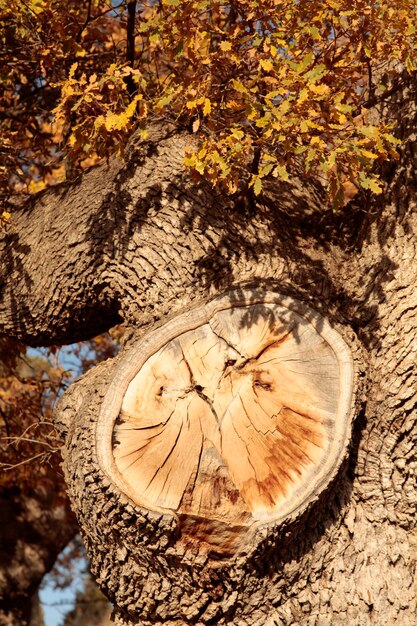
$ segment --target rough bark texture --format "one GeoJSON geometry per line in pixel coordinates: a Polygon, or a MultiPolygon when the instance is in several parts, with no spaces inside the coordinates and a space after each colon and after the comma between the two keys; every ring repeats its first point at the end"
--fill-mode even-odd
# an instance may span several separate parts
{"type": "MultiPolygon", "coordinates": [[[[220,524],[206,519],[206,526],[188,516],[141,507],[131,501],[110,474],[106,475],[100,462],[101,450],[90,445],[102,433],[97,431],[97,418],[100,408],[107,410],[106,397],[112,399],[114,381],[126,382],[126,371],[122,362],[128,357],[132,369],[136,359],[131,354],[140,352],[140,346],[128,346],[115,362],[107,362],[74,385],[61,402],[61,421],[71,425],[66,448],[66,469],[71,498],[79,515],[90,553],[94,555],[92,563],[93,572],[105,588],[125,620],[143,624],[171,622],[186,623],[250,624],[266,622],[270,608],[265,593],[273,592],[267,583],[269,566],[281,568],[295,556],[288,548],[289,537],[309,533],[308,529],[317,513],[301,517],[300,511],[309,506],[326,511],[327,493],[322,497],[319,489],[310,490],[303,505],[281,514],[279,509],[275,517],[282,516],[277,525],[273,518],[262,524],[253,524],[242,531],[237,524],[220,524]],[[87,477],[81,491],[79,486],[83,476],[87,477]]],[[[191,444],[181,463],[188,463],[192,453],[191,444]]],[[[346,454],[345,446],[339,453],[340,462],[346,454]]]]}
{"type": "Polygon", "coordinates": [[[417,440],[416,411],[417,240],[415,128],[415,85],[410,78],[384,113],[401,119],[400,133],[405,141],[399,161],[383,172],[387,184],[383,195],[375,199],[361,193],[339,216],[320,212],[320,188],[295,182],[289,185],[271,185],[254,214],[244,202],[215,196],[204,184],[192,183],[182,171],[182,153],[188,137],[166,133],[141,148],[132,147],[127,165],[114,164],[93,170],[78,184],[44,194],[39,202],[22,210],[3,242],[2,253],[9,264],[3,280],[0,320],[2,330],[34,344],[86,335],[121,316],[132,327],[134,340],[167,314],[177,314],[228,288],[254,282],[262,288],[276,288],[309,304],[329,319],[352,349],[358,375],[356,418],[349,457],[330,486],[307,512],[283,528],[265,531],[247,546],[247,551],[226,562],[185,550],[182,556],[170,549],[178,538],[172,517],[148,512],[134,504],[101,472],[94,445],[98,413],[121,356],[101,365],[72,386],[63,399],[57,420],[67,432],[66,469],[72,503],[78,515],[97,579],[116,606],[120,624],[217,624],[225,626],[319,626],[399,624],[414,626],[416,611],[416,446],[417,440]],[[44,279],[42,269],[48,262],[48,277],[44,279]]]}

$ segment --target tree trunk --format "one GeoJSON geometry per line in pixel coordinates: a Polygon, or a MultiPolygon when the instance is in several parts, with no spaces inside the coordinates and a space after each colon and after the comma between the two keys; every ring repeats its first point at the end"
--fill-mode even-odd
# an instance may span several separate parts
{"type": "Polygon", "coordinates": [[[99,584],[114,604],[119,624],[254,626],[318,626],[398,624],[414,626],[416,611],[416,534],[415,445],[417,292],[415,148],[415,84],[404,79],[403,88],[382,114],[399,116],[404,143],[399,161],[385,171],[385,192],[379,198],[360,193],[338,216],[322,210],[320,188],[311,182],[271,183],[254,212],[242,199],[226,199],[185,175],[181,161],[189,136],[170,132],[159,133],[144,146],[132,146],[126,163],[99,167],[76,184],[45,193],[38,202],[16,214],[15,223],[3,242],[3,255],[14,260],[4,277],[0,321],[4,330],[28,342],[69,341],[122,318],[132,331],[119,356],[99,365],[71,386],[60,402],[55,421],[67,435],[64,456],[69,491],[99,584]],[[41,255],[33,246],[39,236],[46,243],[41,255]],[[48,281],[40,270],[48,265],[48,281]],[[38,225],[43,211],[49,218],[38,225]]]}
{"type": "Polygon", "coordinates": [[[52,469],[49,476],[41,476],[36,486],[27,485],[24,490],[18,487],[2,488],[0,495],[0,622],[1,626],[26,626],[39,624],[39,609],[37,591],[44,576],[52,567],[57,557],[77,531],[76,521],[70,511],[67,500],[56,488],[57,478],[52,469]]]}

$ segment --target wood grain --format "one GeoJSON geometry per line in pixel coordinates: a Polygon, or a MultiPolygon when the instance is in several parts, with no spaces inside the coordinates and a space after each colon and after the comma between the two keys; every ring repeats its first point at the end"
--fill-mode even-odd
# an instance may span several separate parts
{"type": "Polygon", "coordinates": [[[340,419],[341,371],[337,353],[329,342],[306,317],[278,303],[256,302],[216,310],[204,323],[171,339],[146,359],[128,386],[113,434],[113,455],[118,472],[142,505],[155,510],[171,510],[183,519],[194,520],[194,532],[198,535],[212,520],[228,528],[278,518],[287,504],[307,491],[326,466],[335,437],[335,420],[340,419]]]}

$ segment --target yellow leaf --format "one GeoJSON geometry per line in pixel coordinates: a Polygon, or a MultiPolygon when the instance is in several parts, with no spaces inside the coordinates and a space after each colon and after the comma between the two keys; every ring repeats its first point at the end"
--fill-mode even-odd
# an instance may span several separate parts
{"type": "Polygon", "coordinates": [[[128,106],[125,111],[124,114],[129,119],[133,116],[136,110],[137,105],[138,101],[142,99],[142,94],[137,94],[132,101],[128,106]]]}
{"type": "Polygon", "coordinates": [[[231,43],[228,41],[224,41],[220,43],[219,48],[224,52],[230,51],[232,47],[231,43]]]}
{"type": "Polygon", "coordinates": [[[264,128],[269,124],[270,120],[270,114],[267,114],[257,119],[259,120],[256,121],[256,126],[259,128],[264,128]]]}
{"type": "Polygon", "coordinates": [[[185,156],[184,159],[184,165],[188,167],[194,167],[196,163],[196,159],[195,154],[190,154],[192,155],[185,156]]]}
{"type": "Polygon", "coordinates": [[[360,172],[359,177],[361,187],[362,187],[371,191],[376,194],[381,194],[382,192],[382,188],[380,182],[374,177],[375,178],[370,178],[366,176],[363,172],[360,172]]]}
{"type": "Polygon", "coordinates": [[[73,47],[75,48],[76,57],[84,57],[87,55],[87,51],[81,46],[77,44],[73,47]]]}
{"type": "Polygon", "coordinates": [[[192,129],[195,134],[198,130],[200,126],[200,121],[201,120],[197,119],[193,122],[192,129]]]}
{"type": "Polygon", "coordinates": [[[257,177],[256,177],[254,182],[253,187],[255,195],[259,195],[262,189],[262,182],[261,178],[257,177]]]}
{"type": "Polygon", "coordinates": [[[374,139],[379,137],[380,130],[377,126],[369,125],[365,126],[363,125],[358,128],[359,132],[366,137],[374,139]]]}
{"type": "Polygon", "coordinates": [[[273,70],[273,64],[271,60],[269,59],[261,59],[260,62],[260,66],[261,66],[263,70],[268,72],[273,70]]]}
{"type": "Polygon", "coordinates": [[[204,174],[205,168],[205,163],[198,160],[194,166],[195,170],[202,175],[204,174]]]}
{"type": "Polygon", "coordinates": [[[210,114],[211,110],[211,101],[207,98],[204,99],[203,115],[206,116],[210,114]]]}
{"type": "Polygon", "coordinates": [[[327,85],[321,84],[315,85],[317,84],[313,84],[309,85],[309,87],[312,92],[318,95],[325,95],[329,93],[330,89],[327,85]]]}
{"type": "Polygon", "coordinates": [[[113,113],[106,114],[105,122],[105,126],[106,130],[110,131],[115,130],[121,130],[126,124],[128,120],[127,115],[123,114],[118,115],[113,113]]]}
{"type": "Polygon", "coordinates": [[[251,105],[249,105],[247,113],[247,119],[249,120],[253,120],[257,115],[257,110],[251,105]]]}
{"type": "Polygon", "coordinates": [[[307,89],[305,88],[303,88],[300,93],[297,104],[302,104],[309,99],[309,93],[307,89]]]}
{"type": "MultiPolygon", "coordinates": [[[[170,104],[175,94],[174,93],[170,93],[160,98],[156,101],[155,106],[157,109],[161,109],[170,104]]],[[[194,108],[187,103],[187,108],[194,108]]],[[[195,101],[191,101],[190,100],[190,105],[191,103],[195,101]]]]}
{"type": "Polygon", "coordinates": [[[239,141],[243,139],[244,135],[243,131],[239,129],[233,129],[232,133],[231,134],[235,139],[239,140],[239,141]]]}
{"type": "Polygon", "coordinates": [[[139,134],[141,139],[143,140],[147,140],[149,137],[149,133],[147,129],[143,128],[139,130],[139,134]]]}
{"type": "Polygon", "coordinates": [[[237,79],[232,79],[232,85],[236,92],[247,94],[249,92],[248,91],[244,84],[239,81],[235,80],[237,79]]]}
{"type": "Polygon", "coordinates": [[[261,168],[259,172],[259,176],[262,178],[264,178],[269,175],[272,170],[274,166],[274,164],[272,163],[267,163],[266,165],[261,168]]]}
{"type": "Polygon", "coordinates": [[[310,145],[318,145],[322,144],[322,140],[318,137],[317,136],[313,136],[310,142],[310,145]]]}
{"type": "Polygon", "coordinates": [[[283,115],[287,113],[288,112],[290,108],[290,104],[289,100],[285,100],[279,105],[278,109],[280,114],[283,115]]]}
{"type": "Polygon", "coordinates": [[[63,84],[62,91],[62,98],[65,99],[69,97],[70,96],[75,94],[75,91],[73,87],[67,82],[63,84]]]}
{"type": "MultiPolygon", "coordinates": [[[[43,180],[36,181],[32,180],[29,184],[29,192],[32,193],[36,193],[46,188],[46,182],[43,180]]],[[[7,212],[3,212],[3,218],[6,219],[5,217],[5,213],[10,216],[7,212]]]]}
{"type": "Polygon", "coordinates": [[[76,62],[71,65],[69,73],[69,78],[73,78],[75,72],[78,67],[78,63],[76,62]]]}
{"type": "Polygon", "coordinates": [[[360,150],[361,154],[366,157],[372,159],[377,159],[378,157],[378,155],[368,150],[362,149],[360,150]]]}
{"type": "Polygon", "coordinates": [[[104,115],[100,115],[95,119],[94,126],[96,130],[105,124],[105,119],[104,115]]]}
{"type": "Polygon", "coordinates": [[[288,171],[287,171],[285,166],[278,165],[273,171],[273,176],[276,177],[280,178],[282,180],[287,181],[289,180],[289,176],[288,171]]]}

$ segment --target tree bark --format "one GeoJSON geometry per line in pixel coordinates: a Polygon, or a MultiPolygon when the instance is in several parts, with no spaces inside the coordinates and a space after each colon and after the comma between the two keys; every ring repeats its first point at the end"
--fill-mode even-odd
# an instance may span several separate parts
{"type": "Polygon", "coordinates": [[[414,418],[417,382],[415,363],[417,319],[416,203],[415,156],[416,90],[414,80],[402,77],[403,87],[379,114],[400,119],[400,135],[404,141],[399,160],[382,171],[386,188],[380,198],[361,193],[338,215],[322,211],[320,186],[294,179],[290,184],[270,183],[254,214],[241,198],[229,199],[216,194],[202,182],[192,181],[182,168],[182,155],[190,137],[170,131],[157,134],[143,147],[132,146],[126,165],[115,162],[92,171],[75,185],[47,192],[34,204],[19,211],[3,243],[3,254],[11,264],[9,274],[4,273],[0,317],[2,330],[34,344],[86,336],[121,317],[131,329],[131,337],[119,356],[100,365],[73,385],[61,401],[56,420],[67,437],[64,453],[67,483],[98,581],[114,604],[120,624],[255,626],[336,626],[348,623],[360,626],[397,623],[414,626],[416,610],[416,528],[415,451],[417,432],[414,418]],[[127,385],[137,372],[131,369],[127,377],[121,364],[136,359],[138,342],[146,345],[165,322],[208,302],[226,290],[254,288],[259,291],[275,291],[306,304],[330,324],[349,347],[355,367],[355,418],[351,440],[336,476],[294,517],[260,526],[248,542],[224,555],[205,550],[200,540],[179,550],[180,532],[175,516],[142,505],[114,481],[98,452],[100,414],[113,402],[111,390],[127,385]],[[38,236],[44,244],[40,255],[33,245],[38,236]],[[48,282],[40,270],[48,264],[48,282]]]}

